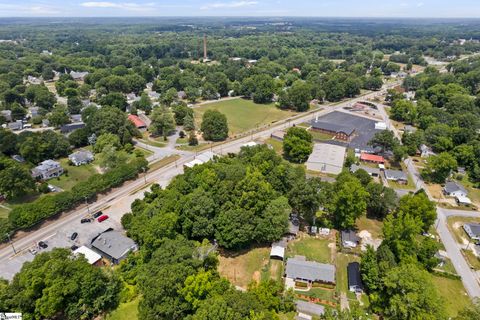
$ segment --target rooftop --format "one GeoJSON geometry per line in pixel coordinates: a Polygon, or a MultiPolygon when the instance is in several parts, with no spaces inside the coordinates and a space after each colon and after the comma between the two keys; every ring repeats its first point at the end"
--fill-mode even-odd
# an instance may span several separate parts
{"type": "Polygon", "coordinates": [[[85,246],[81,246],[72,253],[76,256],[80,255],[78,254],[83,254],[87,260],[89,264],[94,264],[101,259],[101,256],[97,253],[85,246]]]}
{"type": "Polygon", "coordinates": [[[366,153],[361,153],[360,160],[364,161],[368,161],[380,163],[384,163],[385,161],[386,160],[382,157],[384,156],[375,155],[366,153]]]}
{"type": "Polygon", "coordinates": [[[102,252],[115,259],[120,259],[123,257],[129,252],[136,249],[136,245],[134,241],[124,235],[120,232],[112,230],[100,234],[92,243],[92,247],[101,251],[102,252]]]}
{"type": "Polygon", "coordinates": [[[128,117],[128,121],[129,120],[138,128],[146,127],[146,123],[137,116],[135,115],[130,114],[128,117]]]}
{"type": "Polygon", "coordinates": [[[357,262],[353,262],[348,264],[347,268],[348,280],[348,286],[350,287],[352,286],[363,287],[361,279],[360,270],[360,264],[357,262]]]}
{"type": "Polygon", "coordinates": [[[341,125],[329,122],[326,122],[318,120],[313,120],[312,119],[311,124],[314,129],[320,129],[324,130],[338,133],[341,132],[347,134],[348,136],[352,135],[355,130],[355,128],[353,127],[341,125]]]}
{"type": "Polygon", "coordinates": [[[312,261],[308,261],[302,256],[296,256],[295,258],[291,258],[287,260],[286,267],[286,273],[287,277],[295,279],[302,279],[310,281],[335,282],[335,266],[329,264],[325,264],[312,261]]]}
{"type": "Polygon", "coordinates": [[[407,176],[404,172],[399,170],[394,170],[388,169],[386,170],[385,171],[385,177],[389,180],[407,180],[407,176]]]}
{"type": "Polygon", "coordinates": [[[467,192],[465,188],[460,184],[456,182],[452,181],[450,181],[446,183],[444,187],[445,192],[450,193],[460,191],[466,194],[467,194],[467,192]]]}

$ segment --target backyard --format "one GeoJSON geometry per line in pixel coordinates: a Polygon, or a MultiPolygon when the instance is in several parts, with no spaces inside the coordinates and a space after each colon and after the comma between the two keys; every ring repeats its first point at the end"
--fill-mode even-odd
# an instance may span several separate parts
{"type": "Polygon", "coordinates": [[[93,163],[88,164],[79,166],[69,165],[69,161],[68,158],[63,158],[59,160],[61,165],[64,169],[67,172],[57,178],[52,179],[47,181],[48,183],[66,191],[71,190],[78,182],[85,181],[91,176],[97,172],[93,163]]]}
{"type": "Polygon", "coordinates": [[[322,263],[332,263],[332,249],[335,244],[328,239],[318,239],[310,236],[306,234],[301,234],[298,239],[289,242],[286,253],[286,257],[292,257],[296,255],[304,256],[309,260],[316,261],[322,263]]]}
{"type": "Polygon", "coordinates": [[[246,250],[234,254],[227,252],[222,253],[219,257],[219,263],[218,270],[221,276],[225,277],[234,285],[246,288],[250,282],[255,281],[259,282],[263,278],[267,277],[264,273],[270,272],[270,268],[272,268],[274,273],[278,272],[278,266],[271,263],[269,257],[270,251],[270,247],[258,247],[246,250]]]}
{"type": "Polygon", "coordinates": [[[203,115],[206,110],[217,110],[226,115],[228,122],[230,136],[234,136],[252,129],[273,123],[287,118],[293,116],[298,113],[290,111],[282,110],[276,107],[273,103],[267,104],[257,104],[250,100],[239,98],[237,99],[225,100],[202,105],[194,109],[197,127],[200,128],[201,120],[203,115]]]}
{"type": "Polygon", "coordinates": [[[117,309],[113,311],[106,316],[106,320],[133,320],[138,319],[138,306],[140,299],[141,298],[137,298],[129,302],[123,303],[120,304],[117,309]]]}
{"type": "Polygon", "coordinates": [[[451,279],[439,276],[432,275],[432,281],[438,292],[443,301],[444,306],[449,317],[453,317],[457,316],[458,312],[460,311],[470,304],[470,299],[465,291],[461,280],[451,279]]]}

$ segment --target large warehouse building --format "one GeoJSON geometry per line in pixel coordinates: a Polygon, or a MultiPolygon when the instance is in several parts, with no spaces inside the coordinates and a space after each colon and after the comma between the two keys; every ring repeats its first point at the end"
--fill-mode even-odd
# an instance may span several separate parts
{"type": "Polygon", "coordinates": [[[324,173],[339,174],[342,170],[346,152],[346,148],[341,146],[330,144],[322,143],[318,143],[314,145],[313,151],[306,163],[307,170],[323,172],[324,173]]]}

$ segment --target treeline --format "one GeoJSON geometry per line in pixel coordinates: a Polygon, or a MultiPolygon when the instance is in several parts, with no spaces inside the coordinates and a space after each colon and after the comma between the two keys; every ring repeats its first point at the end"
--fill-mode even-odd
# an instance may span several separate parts
{"type": "Polygon", "coordinates": [[[30,203],[22,204],[15,207],[9,214],[8,219],[1,219],[0,222],[1,237],[2,241],[6,241],[6,236],[13,231],[29,228],[44,220],[62,212],[72,209],[82,202],[94,200],[97,194],[102,193],[119,186],[124,182],[134,178],[147,167],[147,161],[142,157],[133,159],[130,163],[121,164],[103,174],[95,174],[85,181],[77,183],[70,191],[65,191],[51,195],[45,195],[30,203]]]}
{"type": "Polygon", "coordinates": [[[136,201],[132,207],[132,213],[124,215],[122,222],[129,235],[148,250],[154,250],[159,239],[166,237],[174,238],[178,233],[189,239],[201,240],[206,239],[216,239],[221,246],[230,249],[244,248],[254,243],[264,243],[280,239],[287,232],[289,214],[292,210],[290,203],[297,196],[290,191],[305,182],[304,172],[285,162],[271,150],[264,146],[258,146],[253,148],[243,148],[238,157],[224,157],[204,165],[187,169],[184,174],[176,177],[166,189],[154,188],[144,201],[136,201]]]}
{"type": "Polygon", "coordinates": [[[465,167],[472,182],[480,182],[480,137],[479,133],[480,125],[480,101],[477,88],[480,83],[480,63],[479,58],[452,63],[448,68],[452,71],[448,73],[441,73],[430,67],[423,73],[414,77],[406,77],[403,86],[408,90],[415,91],[415,101],[406,100],[401,94],[390,92],[391,107],[391,119],[414,125],[419,128],[414,133],[404,133],[402,140],[410,155],[414,155],[423,143],[430,146],[434,152],[440,154],[430,160],[425,177],[433,181],[442,182],[459,166],[465,167]],[[440,171],[440,175],[433,174],[440,171]]]}

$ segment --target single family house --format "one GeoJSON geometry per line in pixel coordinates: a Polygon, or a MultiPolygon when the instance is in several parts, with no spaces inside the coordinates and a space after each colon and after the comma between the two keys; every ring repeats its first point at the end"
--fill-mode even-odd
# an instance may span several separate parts
{"type": "Polygon", "coordinates": [[[76,166],[87,164],[93,161],[94,157],[93,153],[87,150],[82,149],[73,153],[68,156],[69,160],[76,166]]]}
{"type": "Polygon", "coordinates": [[[49,159],[42,162],[37,166],[31,170],[32,177],[36,179],[48,180],[49,179],[56,177],[58,177],[63,174],[64,171],[59,162],[54,161],[54,160],[49,159]]]}
{"type": "Polygon", "coordinates": [[[309,284],[318,283],[335,284],[335,266],[333,265],[320,263],[312,261],[307,261],[304,256],[295,256],[294,258],[290,258],[287,260],[286,267],[285,277],[296,282],[304,282],[309,284]]]}

